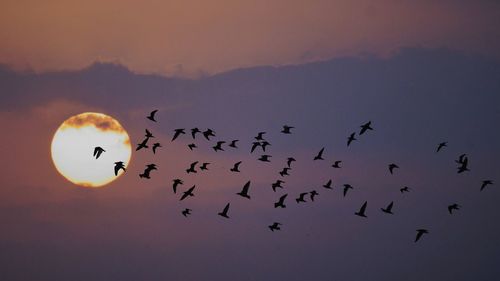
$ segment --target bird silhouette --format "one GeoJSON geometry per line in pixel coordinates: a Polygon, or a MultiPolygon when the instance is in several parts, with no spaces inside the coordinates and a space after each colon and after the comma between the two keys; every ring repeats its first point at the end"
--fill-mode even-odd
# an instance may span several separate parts
{"type": "Polygon", "coordinates": [[[276,188],[278,188],[278,187],[283,189],[282,185],[280,184],[284,183],[285,183],[285,182],[281,180],[277,180],[276,182],[272,184],[272,188],[274,192],[276,192],[276,188]]]}
{"type": "Polygon", "coordinates": [[[193,148],[197,148],[197,147],[195,143],[192,143],[188,145],[188,148],[191,150],[195,149],[193,148]]]}
{"type": "Polygon", "coordinates": [[[284,125],[282,130],[281,133],[286,134],[291,134],[291,129],[295,128],[291,126],[284,125]]]}
{"type": "Polygon", "coordinates": [[[342,161],[335,161],[333,165],[331,166],[334,168],[341,168],[340,163],[342,163],[342,161]]]}
{"type": "Polygon", "coordinates": [[[307,194],[308,196],[308,192],[303,192],[305,193],[300,193],[299,197],[295,199],[297,203],[304,202],[306,202],[305,197],[307,194]]]}
{"type": "Polygon", "coordinates": [[[215,132],[211,129],[207,129],[207,130],[203,132],[203,136],[208,140],[210,140],[210,137],[215,137],[215,132]]]}
{"type": "Polygon", "coordinates": [[[234,167],[229,170],[232,172],[240,172],[239,167],[242,162],[243,161],[238,161],[240,162],[236,162],[233,166],[234,167]]]}
{"type": "Polygon", "coordinates": [[[402,193],[407,192],[409,192],[409,187],[405,186],[404,187],[400,189],[401,194],[402,193]]]}
{"type": "Polygon", "coordinates": [[[113,163],[115,164],[114,169],[115,176],[117,176],[120,169],[121,169],[125,172],[126,170],[124,164],[124,162],[120,161],[113,163]]]}
{"type": "Polygon", "coordinates": [[[290,170],[290,168],[286,167],[284,168],[283,169],[283,170],[278,173],[283,177],[286,175],[290,175],[288,174],[288,170],[290,170]]]}
{"type": "Polygon", "coordinates": [[[250,195],[249,197],[248,193],[250,186],[250,181],[249,181],[243,186],[242,191],[241,190],[238,194],[237,192],[236,194],[246,198],[249,199],[250,199],[250,195]]]}
{"type": "Polygon", "coordinates": [[[438,152],[443,148],[447,146],[447,142],[443,142],[439,143],[437,148],[436,153],[438,152]]]}
{"type": "Polygon", "coordinates": [[[323,147],[314,158],[313,160],[324,160],[322,157],[324,151],[324,147],[323,147]]]}
{"type": "Polygon", "coordinates": [[[238,148],[236,144],[239,140],[232,140],[228,146],[234,148],[238,148]]]}
{"type": "Polygon", "coordinates": [[[155,118],[155,116],[158,110],[154,110],[149,114],[151,115],[147,116],[148,119],[154,122],[158,122],[157,121],[155,118]]]}
{"type": "Polygon", "coordinates": [[[148,138],[154,138],[153,134],[147,129],[145,129],[145,137],[148,138]]]}
{"type": "Polygon", "coordinates": [[[181,196],[180,201],[182,201],[183,200],[189,196],[194,196],[193,192],[196,186],[197,185],[194,185],[186,191],[184,192],[183,193],[182,198],[181,196]]]}
{"type": "Polygon", "coordinates": [[[320,194],[315,190],[314,190],[310,192],[310,198],[312,199],[310,200],[314,202],[315,195],[316,196],[320,194]]]}
{"type": "Polygon", "coordinates": [[[264,140],[264,141],[261,142],[261,146],[263,151],[265,152],[266,151],[266,147],[272,144],[268,143],[270,142],[264,140]]]}
{"type": "Polygon", "coordinates": [[[462,207],[461,206],[455,203],[450,205],[447,208],[449,213],[452,214],[454,210],[458,210],[462,207]]]}
{"type": "Polygon", "coordinates": [[[273,224],[268,226],[270,230],[274,232],[276,230],[281,230],[280,226],[282,225],[282,224],[278,222],[274,222],[273,224]]]}
{"type": "Polygon", "coordinates": [[[259,142],[253,142],[251,149],[251,153],[253,153],[255,149],[259,146],[261,146],[261,143],[259,142]]]}
{"type": "Polygon", "coordinates": [[[136,151],[137,151],[144,148],[148,148],[148,147],[147,143],[149,139],[147,136],[142,142],[137,145],[136,151]]]}
{"type": "Polygon", "coordinates": [[[186,217],[189,215],[191,215],[191,211],[193,210],[187,208],[186,209],[182,211],[182,215],[186,217]]]}
{"type": "Polygon", "coordinates": [[[178,186],[183,184],[183,181],[180,179],[174,179],[173,182],[173,190],[174,194],[176,193],[177,189],[178,186]]]}
{"type": "Polygon", "coordinates": [[[463,154],[459,156],[458,160],[455,160],[456,163],[461,164],[463,163],[464,159],[465,157],[466,159],[466,154],[463,154]]]}
{"type": "Polygon", "coordinates": [[[429,233],[428,230],[424,229],[418,229],[416,230],[417,232],[417,236],[416,234],[415,242],[419,241],[423,234],[427,234],[429,233]]]}
{"type": "Polygon", "coordinates": [[[208,170],[208,167],[207,166],[211,163],[206,162],[204,163],[202,163],[201,167],[200,165],[200,170],[208,170]]]}
{"type": "Polygon", "coordinates": [[[101,147],[98,146],[94,148],[94,152],[93,155],[97,160],[104,151],[105,153],[105,150],[101,147]]]}
{"type": "Polygon", "coordinates": [[[154,143],[152,148],[154,155],[156,153],[156,149],[160,147],[162,147],[160,143],[154,143]]]}
{"type": "Polygon", "coordinates": [[[386,208],[381,208],[382,212],[389,214],[393,214],[392,212],[393,204],[393,203],[392,200],[386,208]]]}
{"type": "Polygon", "coordinates": [[[279,208],[277,207],[286,208],[286,204],[285,206],[284,202],[288,194],[286,194],[282,195],[279,199],[278,202],[274,203],[274,208],[279,208]]]}
{"type": "Polygon", "coordinates": [[[355,215],[359,216],[367,218],[365,217],[367,217],[365,213],[367,205],[367,201],[365,201],[363,205],[361,207],[358,212],[355,212],[355,215]]]}
{"type": "Polygon", "coordinates": [[[393,163],[391,164],[389,164],[388,167],[391,174],[393,174],[393,170],[396,168],[399,168],[399,166],[393,163]]]}
{"type": "Polygon", "coordinates": [[[357,140],[355,137],[355,133],[353,133],[348,137],[347,146],[348,146],[353,142],[351,141],[357,140]]]}
{"type": "Polygon", "coordinates": [[[198,161],[196,161],[190,164],[190,168],[189,168],[185,171],[189,174],[190,173],[197,173],[197,170],[196,172],[195,167],[198,163],[198,161]]]}
{"type": "Polygon", "coordinates": [[[263,135],[267,133],[265,132],[259,132],[257,136],[254,138],[259,141],[260,141],[264,140],[263,135]]]}
{"type": "Polygon", "coordinates": [[[143,173],[138,176],[141,178],[145,178],[150,179],[150,172],[153,170],[157,170],[157,166],[154,164],[148,164],[145,169],[143,173]]]}
{"type": "Polygon", "coordinates": [[[291,167],[292,162],[296,161],[297,160],[292,157],[288,157],[287,160],[287,165],[290,169],[291,167]]]}
{"type": "Polygon", "coordinates": [[[224,151],[223,147],[222,149],[222,144],[226,143],[224,142],[226,141],[218,141],[215,146],[211,147],[213,148],[215,152],[220,151],[224,151]]]}
{"type": "Polygon", "coordinates": [[[364,134],[367,130],[373,130],[373,128],[371,126],[371,121],[368,122],[360,126],[361,128],[361,130],[359,134],[360,135],[364,134]]]}
{"type": "Polygon", "coordinates": [[[353,189],[353,187],[349,184],[344,184],[343,195],[345,197],[349,189],[353,189]]]}
{"type": "Polygon", "coordinates": [[[332,189],[332,185],[331,187],[332,183],[332,180],[330,179],[327,183],[322,186],[327,189],[332,189]]]}
{"type": "Polygon", "coordinates": [[[196,134],[202,132],[196,127],[194,128],[192,128],[191,131],[191,135],[194,140],[196,138],[196,134]]]}
{"type": "Polygon", "coordinates": [[[492,185],[493,183],[493,181],[491,180],[483,180],[480,190],[481,191],[488,185],[492,185]]]}
{"type": "Polygon", "coordinates": [[[171,141],[173,141],[178,138],[181,134],[185,134],[185,129],[175,129],[174,131],[174,135],[171,141]]]}
{"type": "Polygon", "coordinates": [[[229,218],[228,213],[230,205],[230,203],[227,203],[222,212],[219,212],[218,215],[223,217],[225,218],[229,218]]]}
{"type": "Polygon", "coordinates": [[[269,158],[273,156],[267,155],[261,155],[260,158],[258,158],[259,161],[266,162],[270,162],[270,159],[269,158]]]}
{"type": "Polygon", "coordinates": [[[468,168],[468,157],[464,156],[462,160],[461,165],[456,169],[458,169],[457,173],[462,173],[466,171],[471,171],[468,168]]]}

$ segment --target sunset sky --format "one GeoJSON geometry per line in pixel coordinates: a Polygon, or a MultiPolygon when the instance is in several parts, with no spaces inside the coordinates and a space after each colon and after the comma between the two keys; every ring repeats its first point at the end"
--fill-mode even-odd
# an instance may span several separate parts
{"type": "Polygon", "coordinates": [[[4,131],[0,143],[0,226],[0,280],[358,280],[495,280],[500,274],[500,212],[497,205],[500,199],[500,130],[500,1],[391,1],[37,1],[3,1],[0,5],[0,125],[4,131]],[[98,189],[74,185],[59,174],[51,158],[51,141],[57,129],[67,118],[83,112],[99,112],[115,117],[129,134],[134,152],[126,172],[115,181],[98,189]],[[266,131],[272,163],[256,161],[262,152],[249,153],[253,140],[259,131],[266,131]],[[271,185],[290,156],[297,158],[282,190],[273,193],[271,185]],[[135,151],[135,146],[142,141],[146,127],[163,146],[154,155],[151,150],[135,151]],[[194,152],[186,147],[193,141],[189,133],[191,128],[213,128],[218,135],[210,142],[198,136],[194,152]],[[374,128],[346,147],[347,137],[370,119],[374,128]],[[213,152],[215,141],[239,139],[239,149],[213,152]],[[455,159],[466,152],[472,171],[457,175],[455,159]],[[185,171],[193,161],[210,162],[209,171],[187,175],[185,171]],[[296,196],[314,189],[320,193],[313,203],[296,204],[296,196]],[[149,180],[138,177],[150,162],[159,165],[149,180]],[[273,209],[273,202],[288,192],[287,209],[273,209]],[[251,201],[235,195],[249,179],[251,201]],[[179,202],[180,193],[196,184],[195,196],[179,202]],[[177,195],[172,193],[172,179],[185,180],[177,195]],[[230,220],[216,215],[230,201],[230,220]],[[379,210],[394,200],[394,215],[386,215],[379,210]],[[366,200],[367,219],[353,215],[366,200]],[[415,244],[416,229],[425,228],[430,232],[415,244]],[[185,128],[188,133],[171,142],[176,128],[185,128]],[[455,202],[463,207],[451,216],[446,207],[455,202]],[[242,161],[241,174],[228,172],[236,161],[242,161]],[[274,222],[282,222],[282,230],[271,232],[267,226],[274,222]],[[295,126],[291,135],[280,134],[283,125],[295,126]],[[325,161],[311,161],[323,146],[325,161]],[[145,118],[153,110],[158,109],[156,124],[145,118]],[[391,176],[386,166],[396,162],[400,168],[391,176]],[[342,195],[343,184],[355,186],[344,199],[342,195]],[[180,214],[185,207],[194,210],[187,219],[180,214]],[[449,145],[437,154],[437,145],[446,140],[449,145]],[[331,168],[334,160],[342,160],[342,169],[331,168]],[[482,180],[495,182],[480,192],[482,180]],[[321,187],[332,178],[333,191],[321,187]],[[401,195],[402,186],[409,186],[412,192],[401,195]]]}

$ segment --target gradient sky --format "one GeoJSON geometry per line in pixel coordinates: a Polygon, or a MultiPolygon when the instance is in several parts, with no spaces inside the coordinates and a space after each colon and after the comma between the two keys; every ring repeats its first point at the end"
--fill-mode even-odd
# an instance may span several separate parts
{"type": "Polygon", "coordinates": [[[493,1],[383,1],[374,6],[361,1],[273,2],[246,4],[185,1],[181,4],[161,1],[138,5],[131,2],[55,2],[19,1],[1,3],[0,16],[0,125],[4,130],[0,143],[0,171],[0,280],[429,280],[495,280],[500,273],[499,159],[500,81],[498,4],[493,1]],[[87,189],[73,185],[58,174],[50,159],[50,142],[57,127],[68,117],[86,111],[100,112],[116,117],[129,133],[133,144],[141,142],[145,127],[152,131],[164,146],[156,156],[150,151],[135,152],[126,174],[102,189],[87,189]],[[199,149],[191,153],[186,146],[192,140],[186,136],[170,143],[174,128],[211,127],[217,132],[216,140],[241,139],[239,150],[214,153],[210,142],[198,140],[199,149]],[[268,131],[272,161],[269,165],[256,161],[257,155],[249,154],[251,142],[258,131],[268,131]],[[290,155],[298,159],[283,190],[273,194],[270,186],[290,155]],[[185,179],[184,189],[196,183],[195,197],[179,202],[179,196],[172,193],[171,180],[177,177],[185,179]],[[375,129],[347,148],[346,137],[370,119],[375,129]],[[188,176],[183,171],[195,160],[213,162],[209,172],[188,176]],[[320,192],[316,202],[299,205],[292,201],[299,193],[314,189],[320,192]],[[469,154],[471,171],[458,176],[454,161],[461,153],[469,154]],[[160,167],[149,181],[137,177],[145,165],[154,162],[160,167]],[[273,203],[285,192],[289,193],[287,210],[273,209],[273,203]],[[250,179],[252,201],[234,195],[250,179]],[[367,220],[353,215],[364,201],[368,200],[367,220]],[[416,228],[429,228],[430,234],[414,244],[416,228]],[[231,205],[229,221],[216,215],[228,201],[231,205]],[[387,216],[378,210],[393,200],[395,216],[387,216]],[[282,231],[271,233],[266,226],[277,220],[283,223],[282,231]],[[158,109],[158,124],[153,124],[144,117],[153,109],[158,109]],[[464,207],[451,217],[445,207],[455,202],[464,207]],[[324,146],[326,162],[318,163],[310,160],[324,146]],[[297,127],[289,137],[279,133],[284,123],[297,127]],[[356,188],[342,199],[341,185],[348,182],[356,188]],[[483,179],[493,179],[496,184],[479,193],[479,188],[483,179]],[[236,161],[243,161],[240,175],[227,172],[236,161]],[[391,176],[386,166],[394,161],[402,168],[391,176]],[[328,166],[336,159],[343,160],[344,168],[335,170],[328,166]],[[447,140],[450,146],[436,155],[436,145],[447,140]],[[330,191],[320,187],[331,177],[335,189],[330,191]],[[193,209],[193,215],[187,219],[179,213],[186,207],[193,209]],[[413,192],[401,196],[399,188],[407,184],[413,192]]]}

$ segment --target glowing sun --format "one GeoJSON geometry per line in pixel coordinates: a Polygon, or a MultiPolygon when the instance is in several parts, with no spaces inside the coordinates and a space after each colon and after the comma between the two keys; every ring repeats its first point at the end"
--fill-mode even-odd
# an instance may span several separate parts
{"type": "Polygon", "coordinates": [[[113,181],[124,172],[120,170],[117,177],[114,170],[115,162],[122,161],[125,167],[129,164],[131,156],[131,148],[129,136],[125,130],[118,121],[111,117],[104,114],[88,112],[77,115],[71,117],[61,124],[54,135],[51,146],[51,153],[52,159],[58,172],[71,182],[78,185],[88,187],[99,187],[107,184],[113,181]],[[105,150],[97,159],[94,156],[94,150],[97,146],[105,150]]]}

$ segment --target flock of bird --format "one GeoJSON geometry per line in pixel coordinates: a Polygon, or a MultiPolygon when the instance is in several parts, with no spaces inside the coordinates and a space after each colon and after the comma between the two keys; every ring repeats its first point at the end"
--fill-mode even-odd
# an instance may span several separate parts
{"type": "MultiPolygon", "coordinates": [[[[267,147],[271,145],[264,137],[267,132],[259,132],[254,138],[255,140],[250,149],[251,154],[259,148],[265,153],[267,147]]],[[[370,121],[362,125],[358,135],[354,132],[349,135],[347,139],[347,146],[349,146],[359,137],[370,131],[374,130],[370,121]]],[[[210,129],[202,131],[194,127],[191,131],[191,136],[194,141],[198,134],[202,135],[206,140],[210,141],[212,137],[216,136],[214,130],[210,129]]],[[[198,172],[197,168],[201,171],[208,170],[209,162],[201,163],[195,161],[184,171],[189,174],[198,172]]],[[[468,171],[468,156],[462,153],[455,162],[459,165],[457,168],[459,174],[468,171]]],[[[300,193],[295,200],[297,204],[305,202],[308,197],[312,202],[319,193],[315,190],[311,190],[313,191],[300,193]]],[[[149,140],[155,137],[149,130],[145,129],[145,138],[137,146],[136,151],[149,148],[149,140]]],[[[278,173],[283,177],[288,176],[289,172],[292,168],[292,163],[296,161],[293,157],[289,157],[284,168],[278,173]]],[[[158,167],[154,164],[148,164],[143,172],[138,176],[141,178],[150,179],[150,173],[158,167]]],[[[286,208],[287,192],[279,197],[274,204],[274,208],[286,208]]],[[[252,199],[249,194],[251,182],[247,181],[238,195],[247,199],[252,199]]],[[[181,193],[180,201],[193,196],[196,184],[181,193]]],[[[354,214],[360,217],[366,218],[367,201],[365,201],[360,208],[354,214]]],[[[183,179],[175,178],[172,185],[174,195],[176,194],[179,187],[184,184],[183,179]]],[[[229,215],[230,203],[227,203],[218,215],[229,220],[229,215]]],[[[175,129],[171,142],[186,134],[186,129],[175,129]]],[[[416,229],[415,242],[419,241],[424,234],[429,234],[428,229],[416,229]]],[[[125,171],[125,166],[123,161],[115,162],[114,168],[115,176],[121,170],[125,171]]],[[[392,215],[394,202],[390,202],[387,206],[379,209],[384,213],[392,215]]],[[[272,189],[275,193],[278,188],[283,189],[283,180],[280,179],[270,185],[272,189]]],[[[224,150],[225,141],[217,141],[215,145],[212,147],[215,152],[224,150]]],[[[459,210],[461,206],[457,202],[448,206],[448,211],[451,215],[455,211],[459,210]]],[[[281,222],[274,222],[267,227],[273,232],[281,229],[281,222]]],[[[325,148],[323,147],[319,151],[312,159],[314,161],[324,160],[323,155],[325,148]]],[[[97,160],[105,150],[101,147],[94,147],[94,156],[97,160]]],[[[293,126],[284,125],[281,133],[288,135],[292,133],[293,126]]],[[[272,155],[262,154],[257,160],[264,162],[270,162],[272,155]]],[[[396,164],[392,163],[388,165],[388,173],[392,174],[400,167],[396,164]]],[[[480,192],[489,185],[493,184],[493,180],[484,180],[480,187],[480,192]]],[[[239,167],[242,161],[239,161],[234,164],[230,171],[235,173],[240,172],[239,167]]],[[[354,188],[349,184],[343,184],[343,196],[345,197],[349,190],[354,188]]],[[[153,110],[147,118],[153,122],[157,122],[155,115],[158,110],[153,110]]],[[[239,140],[233,140],[229,142],[228,147],[234,149],[238,148],[237,144],[239,140]]],[[[442,142],[437,145],[436,153],[440,151],[447,146],[447,142],[442,142]]],[[[193,210],[186,208],[180,213],[187,218],[193,210]]],[[[154,154],[161,145],[158,141],[151,146],[154,154]]],[[[342,161],[337,160],[331,166],[337,169],[341,168],[342,161]]],[[[333,189],[331,179],[322,186],[326,189],[333,189]]],[[[400,193],[405,193],[410,192],[410,188],[405,186],[400,189],[400,193]]],[[[195,143],[190,143],[187,147],[191,150],[197,147],[195,143]]]]}

